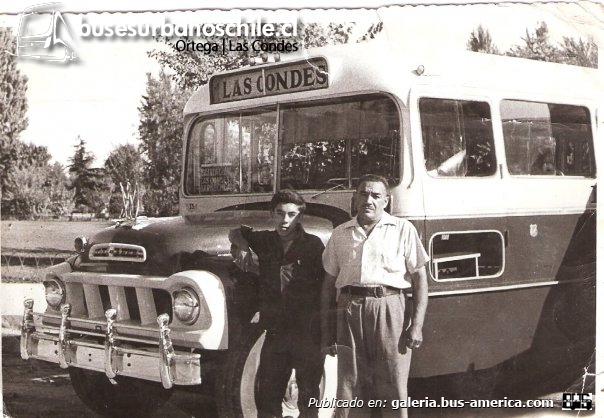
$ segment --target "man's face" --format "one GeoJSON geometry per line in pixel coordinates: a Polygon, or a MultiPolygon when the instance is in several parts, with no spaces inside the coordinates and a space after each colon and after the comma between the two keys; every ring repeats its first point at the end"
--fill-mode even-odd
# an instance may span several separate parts
{"type": "Polygon", "coordinates": [[[275,229],[280,236],[286,237],[293,233],[295,229],[302,217],[299,206],[293,203],[280,203],[274,208],[273,215],[275,229]]]}
{"type": "Polygon", "coordinates": [[[356,194],[356,200],[357,218],[362,223],[367,223],[376,222],[380,220],[389,201],[389,198],[386,187],[380,182],[367,181],[359,185],[356,194]]]}

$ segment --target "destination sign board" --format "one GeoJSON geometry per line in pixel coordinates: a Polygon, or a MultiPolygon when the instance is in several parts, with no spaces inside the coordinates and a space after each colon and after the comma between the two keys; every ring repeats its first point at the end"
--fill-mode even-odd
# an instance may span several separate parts
{"type": "Polygon", "coordinates": [[[326,60],[322,58],[312,58],[307,60],[269,67],[260,67],[231,74],[217,75],[210,78],[210,104],[215,104],[282,94],[328,88],[328,70],[326,60]]]}

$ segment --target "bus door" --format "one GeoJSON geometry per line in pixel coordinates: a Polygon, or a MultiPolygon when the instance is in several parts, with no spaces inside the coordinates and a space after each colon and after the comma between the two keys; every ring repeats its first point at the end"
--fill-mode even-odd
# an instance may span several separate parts
{"type": "MultiPolygon", "coordinates": [[[[474,279],[496,280],[504,271],[506,218],[503,212],[503,193],[496,155],[490,104],[487,100],[478,98],[466,99],[442,97],[432,94],[415,92],[411,115],[416,138],[421,138],[422,158],[415,160],[416,171],[423,174],[424,203],[426,218],[426,248],[431,256],[430,273],[434,289],[450,289],[454,287],[480,286],[483,281],[474,279]]],[[[414,145],[417,151],[418,140],[414,145]]]]}
{"type": "Polygon", "coordinates": [[[516,261],[506,267],[507,273],[522,282],[542,282],[564,280],[567,273],[561,267],[563,263],[569,266],[578,265],[595,258],[595,163],[590,110],[584,106],[517,100],[502,100],[499,104],[507,168],[504,168],[505,202],[508,209],[509,250],[510,257],[516,261]]]}

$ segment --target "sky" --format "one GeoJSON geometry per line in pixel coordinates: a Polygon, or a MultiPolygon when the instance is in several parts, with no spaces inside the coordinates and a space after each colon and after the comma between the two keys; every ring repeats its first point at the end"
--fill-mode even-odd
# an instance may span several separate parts
{"type": "MultiPolygon", "coordinates": [[[[155,18],[196,22],[234,21],[240,17],[249,18],[253,15],[267,16],[270,12],[228,10],[237,7],[256,7],[271,8],[280,7],[276,1],[246,2],[233,0],[222,2],[223,11],[198,10],[194,12],[182,12],[203,6],[183,0],[170,2],[170,7],[181,12],[143,13],[135,2],[104,1],[62,2],[59,7],[74,37],[77,54],[82,60],[65,65],[18,58],[18,67],[28,78],[28,112],[29,126],[19,137],[26,142],[47,146],[54,160],[66,165],[74,151],[77,136],[81,136],[95,156],[97,166],[101,166],[111,150],[122,143],[138,144],[137,128],[139,120],[138,108],[145,90],[147,72],[157,76],[160,69],[159,63],[147,56],[147,51],[161,46],[150,38],[129,39],[121,38],[84,38],[77,36],[81,21],[101,19],[106,23],[148,23],[155,18]],[[83,12],[122,11],[110,14],[83,14],[83,12]]],[[[582,37],[586,39],[590,35],[603,46],[604,7],[595,3],[565,4],[560,3],[503,5],[422,6],[401,8],[389,7],[375,9],[359,8],[365,6],[394,3],[389,1],[373,2],[355,0],[346,4],[355,9],[284,11],[272,13],[285,19],[299,19],[303,21],[351,21],[364,22],[359,28],[381,20],[397,26],[400,38],[424,43],[424,49],[431,52],[464,50],[470,33],[479,23],[488,28],[496,44],[503,50],[518,42],[527,27],[532,30],[542,21],[547,22],[553,39],[560,40],[562,36],[582,37]]],[[[17,33],[20,11],[37,2],[17,1],[6,5],[0,5],[0,26],[10,26],[17,33]]],[[[330,7],[330,1],[299,0],[290,4],[294,7],[330,7]]],[[[144,3],[144,10],[162,10],[162,2],[151,0],[144,3]]]]}

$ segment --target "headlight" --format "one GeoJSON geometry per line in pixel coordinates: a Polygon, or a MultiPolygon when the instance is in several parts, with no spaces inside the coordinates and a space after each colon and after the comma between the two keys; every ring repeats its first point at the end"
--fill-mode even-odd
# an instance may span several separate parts
{"type": "Polygon", "coordinates": [[[173,309],[174,314],[178,320],[186,324],[190,324],[196,321],[199,316],[200,308],[199,299],[195,293],[195,292],[189,289],[182,289],[173,293],[174,302],[173,309]]]}
{"type": "Polygon", "coordinates": [[[79,253],[83,253],[85,251],[88,241],[86,237],[77,237],[74,241],[74,245],[75,251],[79,253]]]}
{"type": "Polygon", "coordinates": [[[65,292],[64,285],[58,280],[52,279],[44,282],[45,290],[45,295],[47,303],[52,307],[56,309],[65,301],[65,292]]]}

